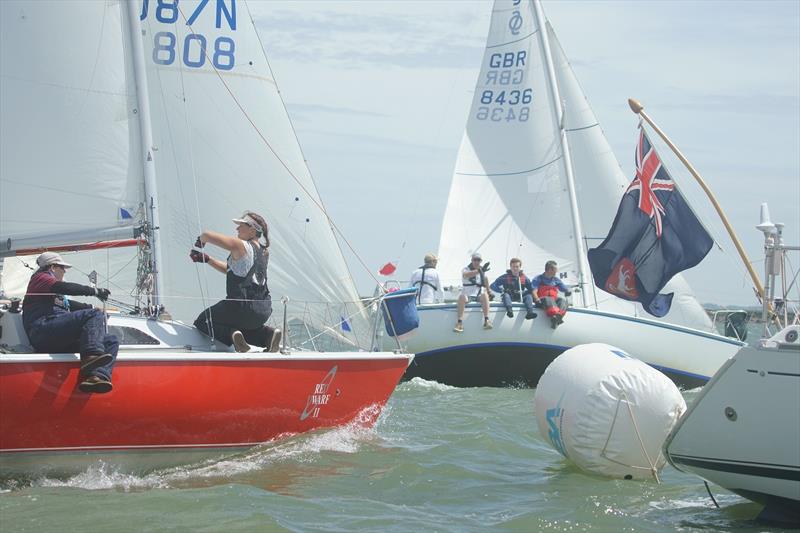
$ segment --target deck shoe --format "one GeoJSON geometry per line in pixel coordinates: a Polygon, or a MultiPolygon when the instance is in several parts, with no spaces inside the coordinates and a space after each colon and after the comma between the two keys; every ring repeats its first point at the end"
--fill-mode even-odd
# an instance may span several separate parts
{"type": "Polygon", "coordinates": [[[97,375],[92,375],[83,380],[78,387],[80,391],[87,393],[98,393],[100,394],[110,392],[113,388],[112,382],[97,375]]]}
{"type": "Polygon", "coordinates": [[[279,351],[282,337],[282,332],[280,328],[275,328],[273,332],[271,340],[269,346],[265,351],[274,353],[279,351]]]}
{"type": "Polygon", "coordinates": [[[91,373],[92,371],[109,363],[113,360],[113,356],[110,354],[97,354],[91,355],[82,356],[81,359],[80,374],[85,375],[91,373]]]}
{"type": "Polygon", "coordinates": [[[483,329],[490,330],[488,329],[493,329],[493,325],[491,321],[487,318],[484,320],[483,329]]]}
{"type": "Polygon", "coordinates": [[[537,313],[530,311],[531,312],[527,312],[525,318],[526,320],[530,320],[535,318],[538,316],[537,313]]]}
{"type": "Polygon", "coordinates": [[[249,344],[246,341],[242,333],[237,330],[232,333],[232,339],[234,347],[237,352],[242,353],[249,352],[251,348],[249,344]]]}
{"type": "Polygon", "coordinates": [[[513,318],[514,316],[514,314],[512,310],[507,310],[506,315],[509,318],[513,318]]]}
{"type": "Polygon", "coordinates": [[[459,321],[453,329],[454,332],[458,333],[462,333],[464,330],[463,325],[461,321],[459,321]]]}

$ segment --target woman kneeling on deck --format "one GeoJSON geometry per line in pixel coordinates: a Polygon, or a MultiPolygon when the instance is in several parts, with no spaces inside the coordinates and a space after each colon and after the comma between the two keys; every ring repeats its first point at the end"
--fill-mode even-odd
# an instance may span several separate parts
{"type": "Polygon", "coordinates": [[[190,258],[195,262],[209,263],[216,271],[226,274],[226,298],[203,311],[194,322],[195,327],[228,346],[233,344],[237,352],[248,352],[251,344],[266,347],[265,351],[278,351],[282,331],[265,325],[272,312],[271,298],[267,284],[267,268],[269,256],[268,226],[262,217],[249,211],[233,221],[237,226],[237,236],[233,237],[210,231],[204,231],[197,239],[194,246],[199,249],[209,243],[229,251],[226,262],[216,259],[194,248],[190,253],[190,258]]]}

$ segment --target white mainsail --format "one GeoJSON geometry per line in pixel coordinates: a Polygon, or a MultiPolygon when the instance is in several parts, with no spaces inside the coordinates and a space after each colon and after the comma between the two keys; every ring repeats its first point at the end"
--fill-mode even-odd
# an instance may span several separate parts
{"type": "Polygon", "coordinates": [[[126,23],[119,9],[110,9],[106,2],[25,2],[4,0],[0,5],[0,117],[0,240],[3,244],[0,250],[90,241],[132,235],[132,230],[114,231],[135,224],[135,212],[142,198],[141,167],[131,155],[140,151],[135,89],[130,61],[126,61],[125,50],[129,42],[126,23]],[[71,33],[70,46],[42,46],[41,42],[52,42],[53,35],[61,35],[65,27],[82,29],[71,33]]]}
{"type": "MultiPolygon", "coordinates": [[[[263,215],[270,227],[271,250],[269,280],[276,320],[281,319],[281,296],[290,297],[289,316],[339,329],[343,317],[351,330],[361,334],[366,325],[358,295],[308,169],[273,76],[244,2],[232,0],[184,0],[172,3],[139,0],[134,3],[139,16],[134,25],[141,33],[150,110],[138,110],[127,1],[42,2],[2,1],[2,124],[0,194],[0,239],[14,241],[35,231],[42,236],[36,246],[59,245],[61,232],[85,231],[85,242],[103,239],[109,228],[138,225],[146,218],[139,111],[150,114],[157,188],[155,205],[161,221],[157,230],[162,262],[157,266],[164,290],[161,301],[174,318],[191,322],[204,308],[225,296],[224,278],[207,266],[192,263],[187,255],[201,229],[234,234],[233,219],[250,209],[263,215]],[[67,48],[34,46],[47,35],[49,43],[64,25],[81,29],[67,48]],[[21,45],[42,52],[38,61],[24,61],[13,51],[21,45]],[[134,217],[121,219],[122,208],[134,217]]],[[[133,291],[137,264],[135,251],[114,251],[67,259],[83,271],[90,270],[98,256],[113,257],[114,267],[97,268],[102,286],[113,273],[112,294],[119,297],[133,291]]],[[[208,252],[222,258],[223,252],[209,247],[208,252]]],[[[18,260],[7,259],[6,264],[21,265],[18,260]]]]}
{"type": "MultiPolygon", "coordinates": [[[[486,48],[465,132],[456,163],[440,239],[439,269],[455,279],[473,251],[479,251],[501,271],[512,256],[521,258],[528,274],[541,272],[546,261],[552,259],[558,262],[566,283],[577,284],[579,268],[575,239],[586,238],[590,246],[598,244],[608,231],[629,180],[625,178],[616,159],[549,23],[544,26],[545,36],[537,24],[532,1],[497,0],[494,6],[486,48]],[[583,235],[577,235],[573,224],[560,130],[553,108],[561,106],[570,149],[575,188],[583,235]],[[543,44],[544,38],[548,39],[561,102],[555,102],[549,87],[543,44]]],[[[677,275],[663,291],[675,293],[671,310],[662,320],[707,330],[711,323],[683,279],[677,275]]],[[[584,296],[587,306],[634,315],[645,315],[640,305],[618,299],[587,284],[584,296]]]]}

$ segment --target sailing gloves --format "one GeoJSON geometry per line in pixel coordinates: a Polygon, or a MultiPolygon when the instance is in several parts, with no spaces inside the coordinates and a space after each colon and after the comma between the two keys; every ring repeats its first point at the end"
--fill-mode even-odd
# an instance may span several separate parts
{"type": "Polygon", "coordinates": [[[102,301],[106,301],[108,299],[110,295],[110,291],[108,289],[104,288],[95,288],[95,296],[102,301]]]}
{"type": "Polygon", "coordinates": [[[490,270],[490,262],[486,261],[482,266],[481,269],[484,273],[490,270]]]}
{"type": "Polygon", "coordinates": [[[191,250],[189,256],[193,262],[198,263],[208,263],[210,259],[209,255],[205,253],[195,250],[191,250]]]}
{"type": "MultiPolygon", "coordinates": [[[[194,249],[190,251],[189,256],[193,262],[198,263],[208,263],[210,259],[209,255],[205,253],[194,249]]],[[[203,248],[205,244],[201,240],[199,236],[198,236],[194,244],[194,248],[203,248]]]]}

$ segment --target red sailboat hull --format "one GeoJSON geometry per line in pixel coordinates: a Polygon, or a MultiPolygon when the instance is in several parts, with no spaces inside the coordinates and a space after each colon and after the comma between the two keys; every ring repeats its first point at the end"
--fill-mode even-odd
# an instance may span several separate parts
{"type": "Polygon", "coordinates": [[[88,394],[78,391],[78,357],[72,354],[52,355],[5,356],[0,367],[0,472],[14,472],[16,465],[26,464],[23,470],[53,454],[88,455],[98,452],[206,451],[245,448],[280,437],[357,422],[366,426],[373,424],[411,361],[408,355],[361,353],[299,354],[203,354],[120,355],[114,370],[114,390],[106,394],[88,394]]]}

